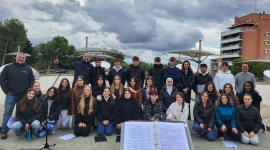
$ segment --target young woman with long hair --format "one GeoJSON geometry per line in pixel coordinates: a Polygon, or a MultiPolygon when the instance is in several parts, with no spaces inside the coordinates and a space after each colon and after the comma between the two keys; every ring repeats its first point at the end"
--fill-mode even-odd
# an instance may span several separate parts
{"type": "Polygon", "coordinates": [[[38,99],[43,96],[43,94],[40,89],[40,83],[37,81],[33,81],[31,84],[31,89],[32,87],[35,91],[36,96],[38,99]]]}
{"type": "MultiPolygon", "coordinates": [[[[230,100],[230,104],[231,102],[232,106],[236,107],[240,104],[239,101],[239,100],[235,93],[233,89],[233,87],[231,83],[226,83],[223,88],[222,93],[226,94],[229,98],[230,100]]],[[[220,102],[220,97],[219,99],[219,104],[220,102]]]]}
{"type": "Polygon", "coordinates": [[[105,87],[106,87],[105,82],[106,82],[104,76],[100,75],[98,75],[96,79],[97,84],[95,84],[92,88],[92,93],[94,94],[92,94],[94,98],[97,98],[98,95],[102,95],[105,87]]]}
{"type": "Polygon", "coordinates": [[[154,80],[152,76],[148,76],[145,81],[145,86],[142,90],[142,103],[145,103],[147,99],[150,99],[150,96],[149,91],[154,88],[155,88],[154,85],[154,80]]]}
{"type": "Polygon", "coordinates": [[[17,104],[16,110],[16,114],[17,122],[16,121],[13,125],[12,123],[11,130],[13,130],[15,132],[16,136],[20,137],[20,138],[24,136],[24,133],[28,131],[28,129],[32,128],[34,130],[34,134],[33,132],[32,137],[36,137],[37,132],[40,127],[40,123],[39,118],[41,117],[42,113],[42,107],[40,107],[41,103],[38,100],[35,94],[35,90],[32,88],[31,88],[27,90],[25,95],[23,99],[17,104]]]}
{"type": "Polygon", "coordinates": [[[185,98],[183,93],[182,92],[178,92],[176,95],[176,102],[172,103],[168,109],[166,113],[167,115],[167,119],[165,120],[170,121],[181,121],[185,123],[187,123],[187,121],[189,114],[189,108],[188,110],[189,104],[184,101],[184,97],[185,98]]]}
{"type": "Polygon", "coordinates": [[[60,83],[57,90],[58,98],[60,100],[61,104],[61,113],[59,117],[59,119],[56,125],[56,128],[69,128],[69,122],[67,122],[64,126],[62,122],[66,117],[70,118],[72,114],[71,111],[71,104],[72,92],[70,87],[70,83],[68,79],[67,78],[63,78],[60,83]]]}
{"type": "Polygon", "coordinates": [[[95,119],[96,112],[97,106],[95,98],[92,95],[91,87],[88,85],[86,85],[83,90],[82,96],[78,98],[77,102],[75,118],[75,123],[74,132],[75,136],[83,136],[85,137],[89,135],[91,130],[92,125],[93,126],[95,119]]]}
{"type": "Polygon", "coordinates": [[[111,94],[112,94],[116,97],[115,100],[117,102],[122,94],[123,94],[124,86],[122,85],[120,76],[116,75],[115,74],[113,81],[112,86],[111,84],[110,90],[111,94]]]}
{"type": "Polygon", "coordinates": [[[110,92],[110,88],[108,87],[106,87],[103,92],[103,95],[101,96],[97,96],[97,111],[96,115],[99,121],[97,130],[97,134],[100,136],[104,135],[105,134],[108,136],[112,135],[114,122],[113,123],[114,117],[114,112],[115,102],[114,97],[110,92]]]}
{"type": "Polygon", "coordinates": [[[139,86],[138,81],[136,77],[131,77],[130,81],[128,85],[129,90],[131,90],[133,97],[137,100],[140,107],[140,119],[143,119],[143,113],[142,106],[143,102],[142,97],[142,88],[139,86]]]}
{"type": "Polygon", "coordinates": [[[215,87],[214,83],[212,82],[210,82],[206,84],[204,90],[205,91],[208,93],[210,101],[213,103],[211,104],[215,104],[218,98],[219,94],[215,87]]]}
{"type": "Polygon", "coordinates": [[[151,99],[147,99],[143,105],[144,105],[144,110],[143,108],[144,116],[144,120],[157,121],[162,120],[162,114],[163,106],[162,102],[158,100],[158,90],[154,88],[152,88],[152,90],[151,88],[149,92],[150,98],[151,99]]]}

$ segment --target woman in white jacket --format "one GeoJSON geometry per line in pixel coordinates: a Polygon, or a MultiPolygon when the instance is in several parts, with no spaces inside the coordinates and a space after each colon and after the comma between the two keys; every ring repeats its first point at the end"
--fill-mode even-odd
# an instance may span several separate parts
{"type": "Polygon", "coordinates": [[[182,92],[178,92],[176,96],[176,102],[172,103],[168,109],[166,113],[167,115],[167,119],[165,120],[170,121],[181,121],[185,123],[187,123],[187,121],[189,113],[189,104],[184,101],[184,94],[182,92]]]}

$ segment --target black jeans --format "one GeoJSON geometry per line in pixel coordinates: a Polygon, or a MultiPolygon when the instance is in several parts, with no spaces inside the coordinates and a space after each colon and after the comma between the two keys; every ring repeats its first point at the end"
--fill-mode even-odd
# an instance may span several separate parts
{"type": "Polygon", "coordinates": [[[89,135],[91,130],[91,128],[93,124],[86,124],[86,127],[85,128],[81,128],[77,125],[79,124],[75,124],[74,131],[75,136],[78,136],[76,137],[80,136],[84,136],[85,137],[89,135]]]}
{"type": "Polygon", "coordinates": [[[218,137],[224,136],[224,134],[226,134],[233,139],[240,141],[241,137],[241,135],[239,129],[237,134],[236,134],[232,132],[231,121],[225,122],[224,120],[223,123],[226,127],[227,129],[227,131],[223,132],[221,129],[222,126],[217,123],[216,122],[217,129],[217,133],[218,137]]]}

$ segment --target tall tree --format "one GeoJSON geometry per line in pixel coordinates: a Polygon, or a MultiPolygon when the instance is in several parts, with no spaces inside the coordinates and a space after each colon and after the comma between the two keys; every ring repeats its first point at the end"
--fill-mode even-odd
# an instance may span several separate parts
{"type": "Polygon", "coordinates": [[[27,31],[23,23],[19,20],[15,18],[11,18],[13,19],[6,19],[3,24],[1,21],[0,26],[0,49],[0,59],[2,59],[2,65],[6,64],[5,63],[5,58],[6,54],[12,52],[16,52],[17,50],[17,46],[20,45],[23,50],[26,45],[27,37],[26,32],[27,34],[27,31]]]}

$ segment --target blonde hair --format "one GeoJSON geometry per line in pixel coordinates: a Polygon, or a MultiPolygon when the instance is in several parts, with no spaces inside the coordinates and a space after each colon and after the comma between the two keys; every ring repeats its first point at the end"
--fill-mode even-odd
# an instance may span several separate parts
{"type": "Polygon", "coordinates": [[[111,85],[110,90],[111,94],[114,94],[115,92],[115,78],[119,78],[120,82],[119,80],[119,88],[118,93],[119,91],[119,95],[120,97],[123,93],[123,89],[124,89],[122,84],[121,81],[121,77],[119,75],[115,75],[113,80],[113,84],[111,85]]]}
{"type": "Polygon", "coordinates": [[[78,105],[78,113],[82,113],[80,114],[84,115],[85,101],[86,96],[85,93],[85,89],[88,88],[89,88],[91,92],[89,96],[90,98],[88,113],[88,115],[93,112],[93,107],[95,99],[92,95],[92,91],[90,86],[88,85],[86,85],[83,90],[83,91],[80,101],[78,105]]]}

